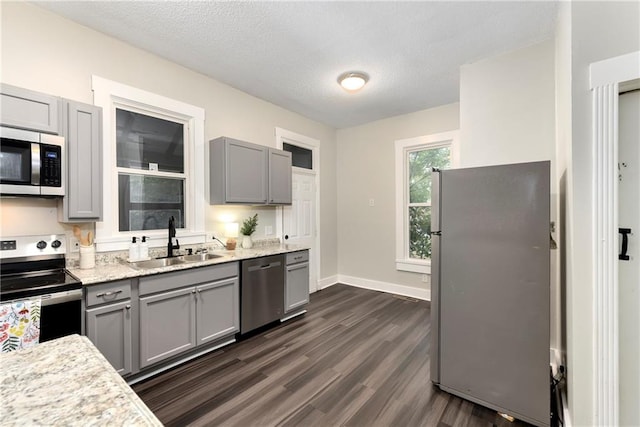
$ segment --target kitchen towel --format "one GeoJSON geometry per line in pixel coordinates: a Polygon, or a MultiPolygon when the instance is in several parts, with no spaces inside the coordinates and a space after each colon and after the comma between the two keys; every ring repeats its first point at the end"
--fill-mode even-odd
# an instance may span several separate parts
{"type": "Polygon", "coordinates": [[[40,327],[41,301],[39,298],[30,300],[12,302],[0,305],[0,344],[1,352],[6,352],[28,348],[34,346],[39,343],[40,327]]]}

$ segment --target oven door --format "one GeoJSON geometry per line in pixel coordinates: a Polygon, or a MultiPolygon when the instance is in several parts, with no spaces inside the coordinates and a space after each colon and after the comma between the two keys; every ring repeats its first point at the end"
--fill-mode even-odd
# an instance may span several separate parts
{"type": "Polygon", "coordinates": [[[40,174],[41,166],[40,143],[39,145],[40,135],[37,133],[7,128],[0,128],[0,194],[15,194],[40,195],[40,174]]]}
{"type": "Polygon", "coordinates": [[[82,306],[82,290],[78,289],[45,295],[41,296],[40,338],[40,342],[48,341],[65,336],[73,334],[81,334],[82,306]]]}

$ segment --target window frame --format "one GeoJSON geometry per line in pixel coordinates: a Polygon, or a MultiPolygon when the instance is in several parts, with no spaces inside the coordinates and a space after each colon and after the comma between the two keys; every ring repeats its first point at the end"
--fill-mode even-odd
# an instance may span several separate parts
{"type": "Polygon", "coordinates": [[[112,201],[118,199],[118,176],[119,170],[116,159],[116,107],[183,123],[189,139],[185,140],[185,173],[185,228],[178,229],[176,236],[182,244],[195,244],[204,243],[206,239],[205,226],[205,183],[207,178],[204,164],[205,154],[204,121],[205,109],[93,75],[92,80],[92,88],[94,92],[94,105],[102,107],[103,123],[103,144],[102,148],[104,221],[96,223],[96,251],[126,250],[133,236],[148,236],[149,247],[159,247],[166,246],[167,240],[166,230],[144,230],[120,232],[118,227],[119,215],[119,204],[112,201]]]}
{"type": "Polygon", "coordinates": [[[409,204],[409,154],[416,151],[445,147],[450,147],[451,167],[458,167],[458,148],[459,130],[398,140],[395,141],[395,176],[396,198],[396,218],[395,222],[396,232],[396,270],[426,274],[431,274],[431,259],[417,259],[409,257],[409,227],[408,214],[409,206],[426,206],[425,202],[409,204]]]}

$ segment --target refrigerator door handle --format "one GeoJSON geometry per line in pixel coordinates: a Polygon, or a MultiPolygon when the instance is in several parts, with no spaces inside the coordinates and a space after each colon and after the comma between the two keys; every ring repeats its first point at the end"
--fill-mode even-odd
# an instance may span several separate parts
{"type": "Polygon", "coordinates": [[[431,381],[435,384],[440,384],[440,310],[439,312],[440,301],[439,297],[440,291],[440,238],[441,234],[440,225],[440,190],[441,174],[439,170],[434,169],[432,175],[432,181],[431,200],[432,198],[431,226],[432,230],[431,235],[431,300],[430,304],[431,316],[431,360],[430,373],[431,381]]]}

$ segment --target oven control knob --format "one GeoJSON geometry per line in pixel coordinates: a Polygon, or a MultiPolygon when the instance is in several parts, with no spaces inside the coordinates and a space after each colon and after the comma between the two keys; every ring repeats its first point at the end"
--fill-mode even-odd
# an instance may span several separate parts
{"type": "Polygon", "coordinates": [[[59,248],[62,244],[59,240],[54,240],[51,244],[51,246],[55,249],[59,248]]]}
{"type": "Polygon", "coordinates": [[[42,250],[46,248],[47,244],[45,241],[41,240],[36,245],[37,248],[42,250]]]}

